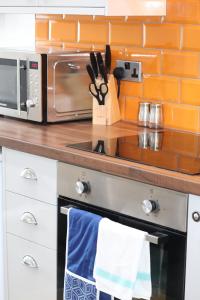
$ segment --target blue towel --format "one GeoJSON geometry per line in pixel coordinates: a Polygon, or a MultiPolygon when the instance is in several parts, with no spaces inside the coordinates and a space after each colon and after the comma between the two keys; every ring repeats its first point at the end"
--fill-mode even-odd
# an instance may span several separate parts
{"type": "MultiPolygon", "coordinates": [[[[77,209],[71,208],[68,213],[67,232],[66,262],[65,280],[64,295],[64,300],[96,300],[98,296],[96,295],[98,294],[96,289],[95,280],[93,276],[94,265],[96,253],[97,240],[99,223],[102,218],[95,214],[77,209]]],[[[111,296],[100,292],[99,297],[100,300],[111,300],[111,296]]]]}
{"type": "Polygon", "coordinates": [[[93,274],[94,264],[96,253],[97,240],[98,230],[99,223],[102,218],[98,215],[77,209],[73,208],[69,210],[68,234],[68,248],[67,269],[71,272],[84,278],[94,282],[93,274]]]}
{"type": "Polygon", "coordinates": [[[64,300],[96,300],[97,298],[97,293],[95,285],[93,285],[77,278],[74,276],[70,275],[67,273],[66,272],[65,279],[65,285],[64,300]]]}

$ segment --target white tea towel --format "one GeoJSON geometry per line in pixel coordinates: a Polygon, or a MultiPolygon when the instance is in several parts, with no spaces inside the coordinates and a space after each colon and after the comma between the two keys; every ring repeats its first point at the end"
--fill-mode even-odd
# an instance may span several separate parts
{"type": "Polygon", "coordinates": [[[99,227],[97,243],[97,250],[94,268],[94,277],[96,281],[96,289],[123,300],[132,300],[132,298],[145,299],[150,300],[152,292],[150,262],[150,245],[145,239],[147,233],[112,221],[104,217],[99,223],[99,227]]]}

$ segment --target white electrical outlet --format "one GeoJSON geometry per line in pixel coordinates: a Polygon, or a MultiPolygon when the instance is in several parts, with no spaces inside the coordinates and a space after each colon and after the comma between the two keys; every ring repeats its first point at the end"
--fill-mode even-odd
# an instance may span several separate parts
{"type": "Polygon", "coordinates": [[[121,67],[124,68],[125,71],[125,75],[123,79],[121,80],[125,81],[142,82],[142,63],[140,62],[129,61],[121,60],[117,60],[117,67],[121,67]]]}

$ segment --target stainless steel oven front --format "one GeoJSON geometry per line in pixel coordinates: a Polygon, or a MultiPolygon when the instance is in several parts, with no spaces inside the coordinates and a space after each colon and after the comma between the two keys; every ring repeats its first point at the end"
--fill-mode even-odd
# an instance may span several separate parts
{"type": "Polygon", "coordinates": [[[69,207],[75,207],[95,213],[134,228],[149,232],[148,238],[150,242],[152,288],[153,292],[151,300],[184,300],[185,279],[186,243],[188,199],[188,195],[138,182],[87,169],[61,163],[59,163],[58,174],[58,190],[59,194],[58,203],[58,272],[57,276],[58,292],[58,300],[63,299],[63,292],[65,261],[66,239],[66,215],[69,207]]]}

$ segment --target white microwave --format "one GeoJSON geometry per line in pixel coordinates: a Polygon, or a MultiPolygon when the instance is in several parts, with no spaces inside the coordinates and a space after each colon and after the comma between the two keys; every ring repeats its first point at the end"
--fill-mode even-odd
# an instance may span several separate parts
{"type": "Polygon", "coordinates": [[[18,50],[0,49],[0,115],[44,123],[47,122],[49,123],[62,121],[91,118],[92,112],[92,98],[88,91],[89,80],[85,66],[89,63],[89,53],[76,50],[64,51],[24,51],[18,50]]]}

